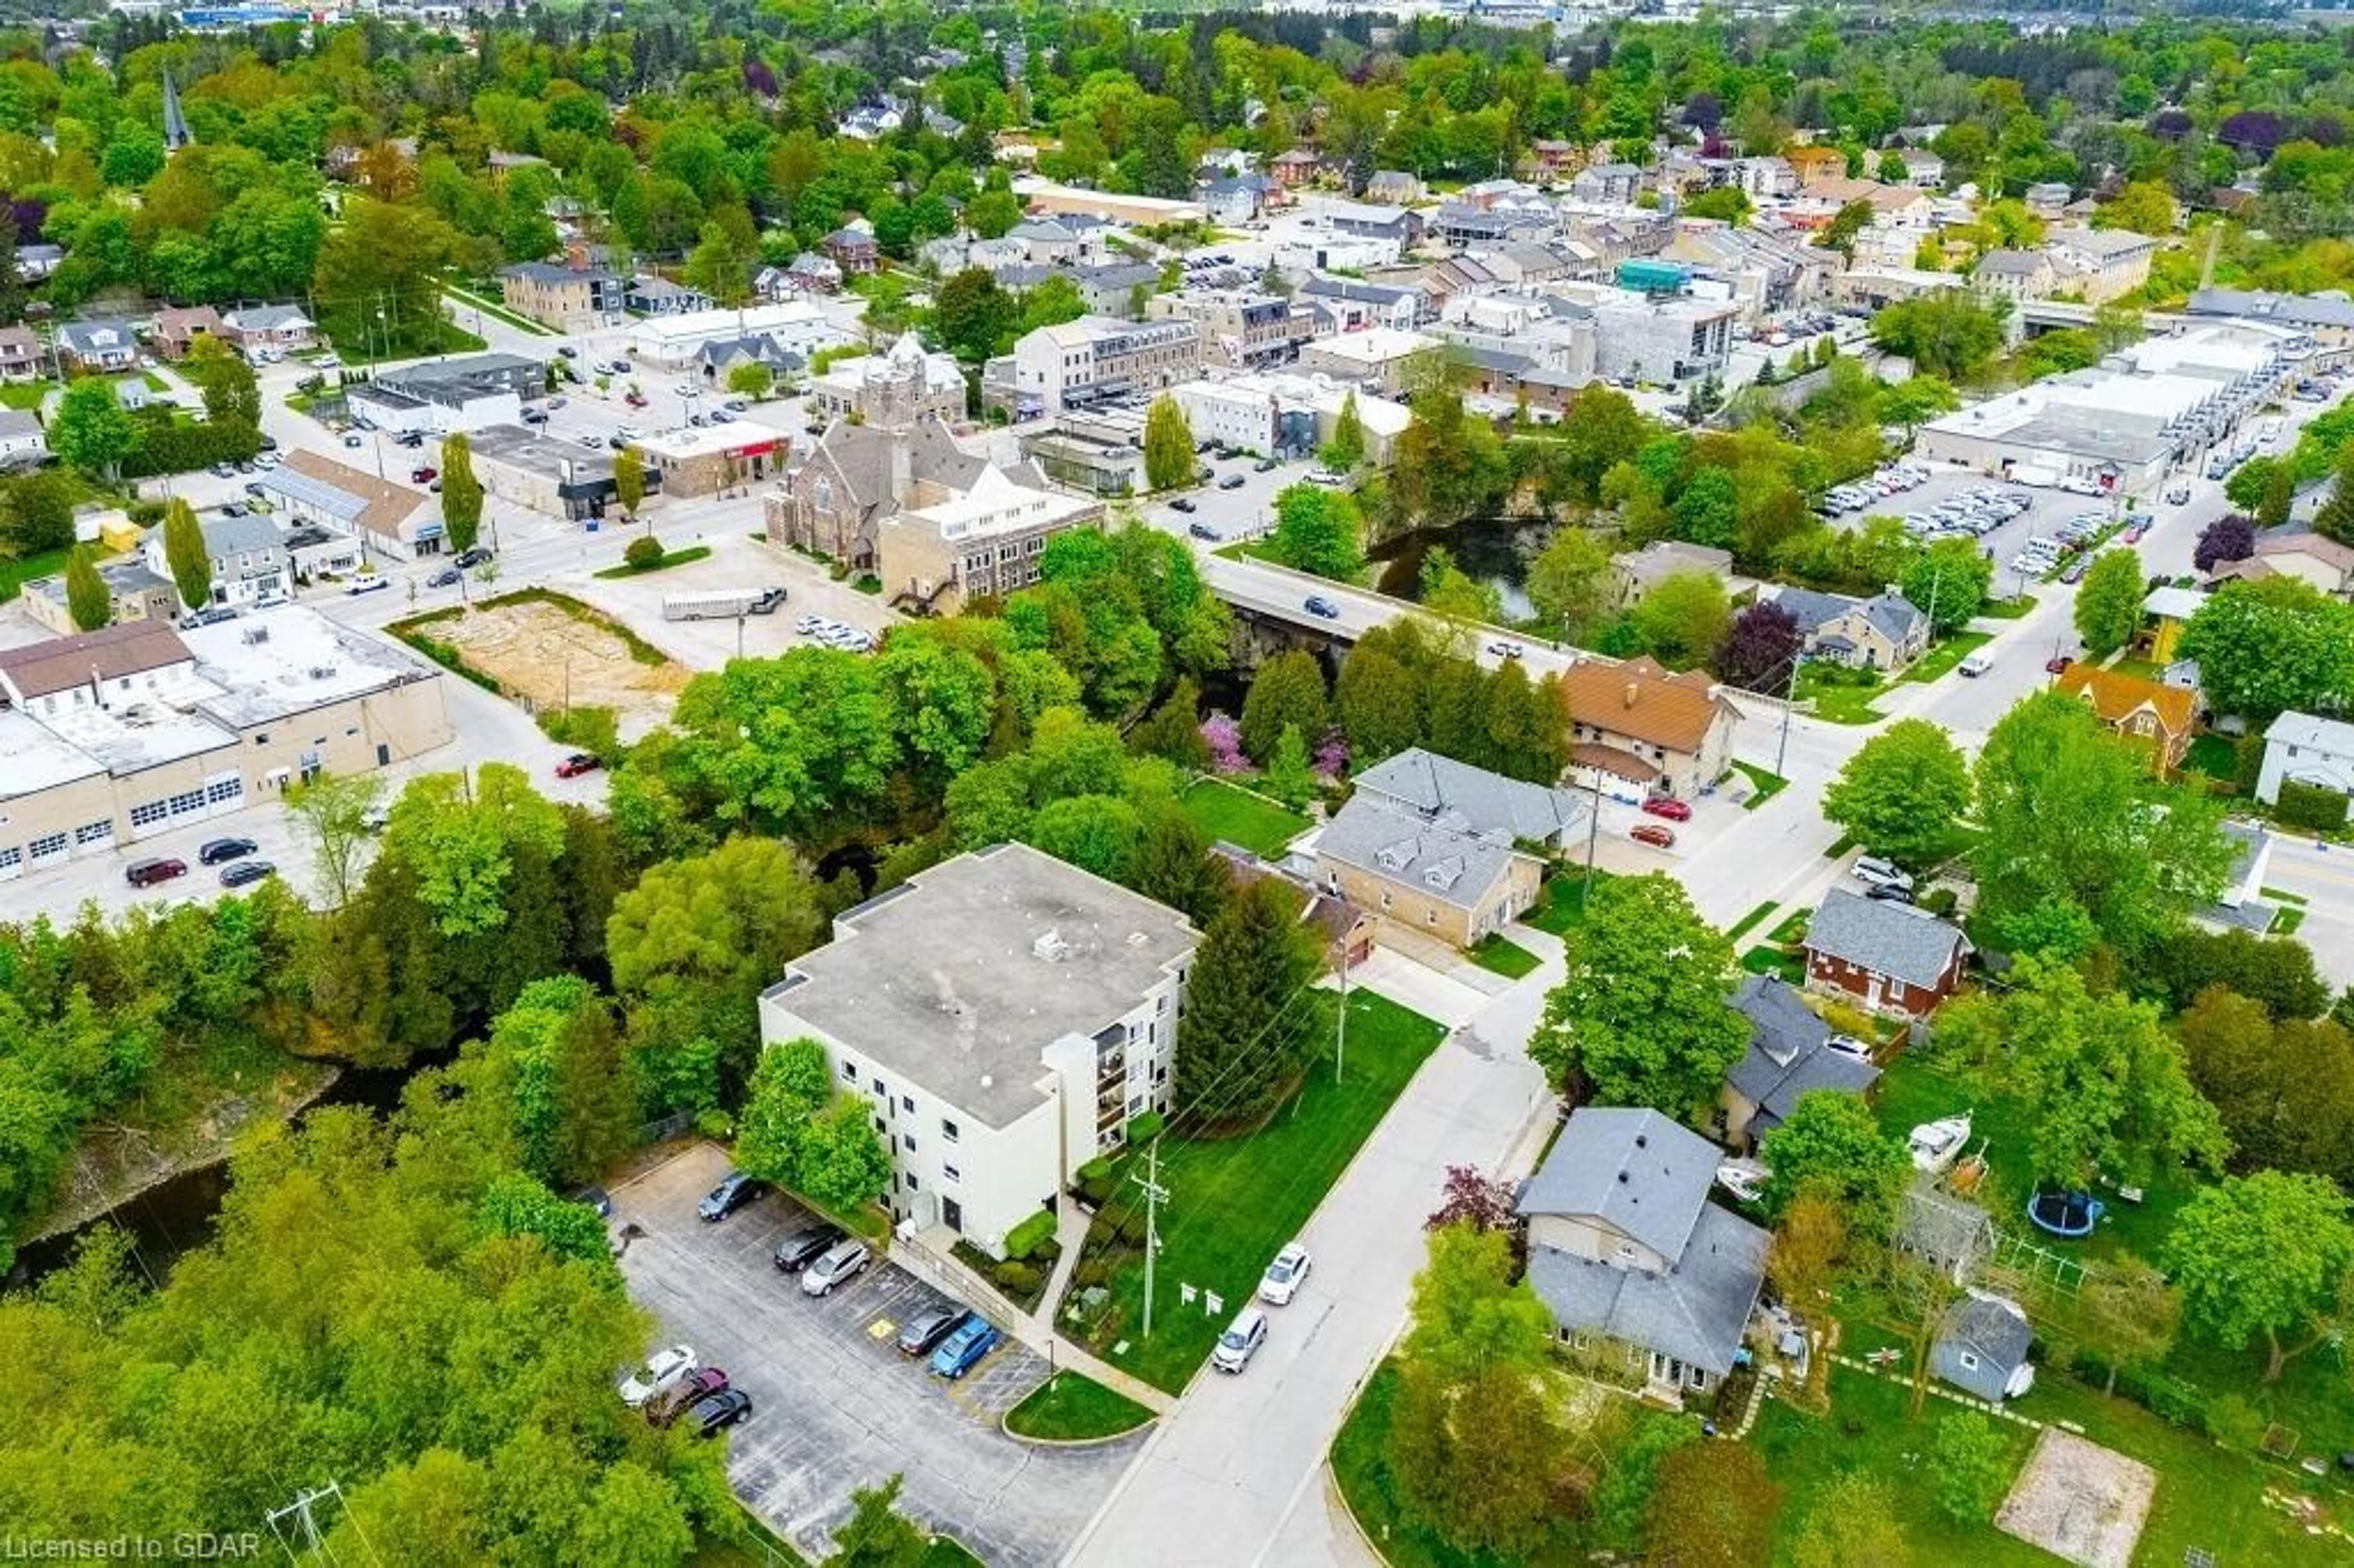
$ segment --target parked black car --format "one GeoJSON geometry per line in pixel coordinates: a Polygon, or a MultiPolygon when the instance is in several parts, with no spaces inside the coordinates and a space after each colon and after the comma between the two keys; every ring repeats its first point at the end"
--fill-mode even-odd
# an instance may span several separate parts
{"type": "Polygon", "coordinates": [[[705,1223],[717,1223],[756,1200],[769,1190],[767,1184],[739,1171],[732,1171],[699,1204],[698,1214],[705,1223]]]}
{"type": "Polygon", "coordinates": [[[1195,503],[1188,498],[1181,496],[1171,500],[1170,504],[1172,510],[1182,514],[1190,514],[1195,511],[1195,503]]]}
{"type": "Polygon", "coordinates": [[[274,875],[277,870],[272,863],[260,860],[247,860],[232,863],[221,873],[219,880],[223,886],[232,888],[249,885],[274,875]]]}
{"type": "Polygon", "coordinates": [[[493,558],[493,552],[486,547],[477,546],[461,552],[453,558],[452,565],[461,569],[471,569],[486,562],[493,558]]]}
{"type": "Polygon", "coordinates": [[[696,1436],[710,1437],[748,1417],[752,1412],[752,1400],[743,1391],[731,1388],[705,1397],[689,1409],[684,1420],[696,1436]]]}
{"type": "Polygon", "coordinates": [[[201,863],[210,865],[241,858],[258,852],[258,845],[256,842],[247,838],[232,837],[208,841],[200,847],[199,859],[201,863]]]}
{"type": "Polygon", "coordinates": [[[773,1261],[779,1269],[789,1274],[800,1273],[834,1245],[846,1238],[846,1234],[837,1226],[822,1224],[801,1231],[784,1239],[774,1251],[773,1261]]]}

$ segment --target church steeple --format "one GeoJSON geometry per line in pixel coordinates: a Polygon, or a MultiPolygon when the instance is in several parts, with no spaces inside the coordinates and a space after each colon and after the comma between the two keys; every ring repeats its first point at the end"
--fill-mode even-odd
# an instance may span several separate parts
{"type": "Polygon", "coordinates": [[[164,142],[167,153],[175,152],[192,144],[193,139],[181,107],[175,80],[167,69],[162,78],[164,130],[164,142]]]}

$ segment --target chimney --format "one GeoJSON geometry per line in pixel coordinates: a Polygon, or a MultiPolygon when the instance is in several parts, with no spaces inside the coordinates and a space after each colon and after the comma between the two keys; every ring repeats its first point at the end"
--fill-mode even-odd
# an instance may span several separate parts
{"type": "Polygon", "coordinates": [[[1639,689],[1638,683],[1629,681],[1624,688],[1623,698],[1623,706],[1629,710],[1636,705],[1638,698],[1639,689]]]}

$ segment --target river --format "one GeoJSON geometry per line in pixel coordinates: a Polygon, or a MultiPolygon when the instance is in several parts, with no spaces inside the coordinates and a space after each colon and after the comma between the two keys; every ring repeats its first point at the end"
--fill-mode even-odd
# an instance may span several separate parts
{"type": "Polygon", "coordinates": [[[1523,539],[1532,544],[1546,535],[1547,526],[1542,517],[1498,516],[1472,519],[1443,528],[1416,529],[1384,540],[1368,550],[1368,556],[1378,567],[1375,587],[1386,595],[1418,600],[1422,569],[1430,549],[1443,546],[1452,554],[1458,567],[1476,580],[1499,591],[1505,617],[1517,622],[1534,619],[1535,610],[1524,589],[1528,563],[1521,554],[1523,539]]]}
{"type": "MultiPolygon", "coordinates": [[[[21,1245],[5,1283],[8,1288],[26,1288],[70,1261],[80,1238],[96,1226],[120,1226],[132,1236],[133,1260],[152,1286],[160,1287],[179,1257],[211,1240],[228,1185],[227,1156],[181,1171],[134,1193],[110,1209],[74,1226],[21,1245]]],[[[394,1067],[340,1067],[317,1097],[292,1118],[298,1125],[310,1110],[325,1106],[361,1105],[384,1116],[398,1107],[405,1085],[416,1071],[453,1059],[452,1053],[394,1067]]]]}

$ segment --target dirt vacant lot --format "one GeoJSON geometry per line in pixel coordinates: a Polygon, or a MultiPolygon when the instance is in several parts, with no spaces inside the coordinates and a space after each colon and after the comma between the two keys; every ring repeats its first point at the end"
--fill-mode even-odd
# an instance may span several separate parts
{"type": "Polygon", "coordinates": [[[2148,1466],[2055,1427],[2045,1429],[1996,1520],[1998,1529],[2085,1568],[2128,1568],[2158,1483],[2156,1474],[2148,1466]]]}
{"type": "Polygon", "coordinates": [[[474,609],[423,629],[428,634],[460,650],[468,664],[493,678],[533,708],[604,706],[614,710],[624,736],[635,735],[665,719],[691,673],[677,662],[642,662],[617,631],[546,602],[523,601],[474,609]]]}

